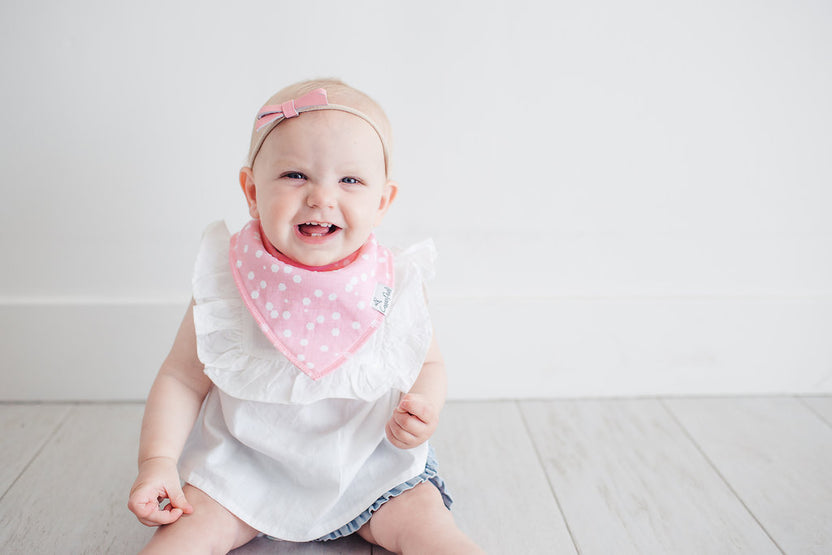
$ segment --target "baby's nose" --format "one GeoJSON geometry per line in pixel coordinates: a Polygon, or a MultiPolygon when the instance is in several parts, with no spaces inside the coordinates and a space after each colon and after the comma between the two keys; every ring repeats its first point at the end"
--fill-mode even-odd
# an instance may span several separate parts
{"type": "Polygon", "coordinates": [[[309,186],[307,197],[307,205],[312,208],[331,207],[335,206],[335,192],[334,188],[323,185],[315,184],[309,186]]]}

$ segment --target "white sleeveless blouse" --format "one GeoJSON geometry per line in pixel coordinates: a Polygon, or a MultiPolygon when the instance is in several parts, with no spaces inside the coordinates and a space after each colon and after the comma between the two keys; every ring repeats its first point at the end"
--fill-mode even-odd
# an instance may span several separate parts
{"type": "Polygon", "coordinates": [[[350,522],[389,489],[423,472],[429,447],[425,444],[410,450],[399,450],[386,439],[384,428],[400,398],[417,379],[433,334],[422,285],[433,276],[435,250],[428,240],[394,255],[395,287],[388,312],[378,330],[339,368],[316,381],[299,370],[269,342],[241,299],[229,266],[229,233],[223,221],[207,227],[197,257],[193,279],[194,315],[198,354],[213,384],[179,460],[180,474],[185,481],[202,490],[250,526],[270,536],[291,541],[312,541],[350,522]]]}

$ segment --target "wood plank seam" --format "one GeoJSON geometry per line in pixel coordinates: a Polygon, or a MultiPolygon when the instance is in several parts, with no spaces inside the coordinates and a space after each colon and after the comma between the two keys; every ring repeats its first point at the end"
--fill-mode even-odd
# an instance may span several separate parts
{"type": "Polygon", "coordinates": [[[795,397],[802,405],[808,409],[827,425],[832,427],[832,422],[826,419],[825,416],[816,409],[809,403],[803,398],[799,396],[795,397]]]}
{"type": "Polygon", "coordinates": [[[568,533],[577,554],[580,555],[581,551],[575,539],[574,535],[552,482],[541,455],[540,451],[528,424],[525,413],[522,409],[520,401],[514,401],[515,406],[519,414],[524,427],[525,432],[534,449],[538,464],[542,470],[549,486],[554,500],[568,533]]]}
{"type": "Polygon", "coordinates": [[[753,519],[777,549],[785,555],[786,553],[758,518],[748,506],[745,501],[726,478],[717,466],[704,450],[699,443],[667,404],[663,398],[658,398],[657,400],[682,431],[695,448],[707,462],[720,479],[753,519]]]}
{"type": "Polygon", "coordinates": [[[10,490],[11,491],[19,480],[28,470],[35,460],[39,457],[42,452],[53,440],[57,435],[71,415],[75,411],[75,407],[71,407],[56,424],[51,432],[43,441],[14,479],[9,483],[8,487],[4,490],[0,496],[0,504],[4,499],[10,490]]]}

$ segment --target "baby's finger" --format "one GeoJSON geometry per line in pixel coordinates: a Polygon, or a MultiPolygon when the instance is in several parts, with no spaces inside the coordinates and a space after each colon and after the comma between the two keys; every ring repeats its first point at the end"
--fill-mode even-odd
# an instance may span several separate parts
{"type": "Polygon", "coordinates": [[[150,515],[155,508],[146,503],[138,503],[131,497],[128,501],[128,508],[142,523],[146,516],[150,515]]]}
{"type": "Polygon", "coordinates": [[[172,515],[173,511],[160,510],[158,502],[151,500],[143,503],[139,503],[132,500],[128,503],[128,508],[133,512],[141,523],[147,526],[157,526],[170,523],[178,519],[182,515],[182,511],[178,509],[173,510],[177,512],[172,515]]]}
{"type": "Polygon", "coordinates": [[[154,499],[140,491],[133,491],[130,496],[127,503],[128,509],[136,515],[139,520],[148,516],[158,509],[158,502],[154,499]]]}
{"type": "Polygon", "coordinates": [[[422,420],[408,413],[395,412],[393,416],[393,420],[401,429],[414,435],[418,435],[425,429],[426,425],[422,420]]]}
{"type": "Polygon", "coordinates": [[[431,405],[411,395],[406,395],[399,404],[399,409],[408,413],[414,416],[425,423],[430,420],[432,416],[433,410],[431,405]]]}
{"type": "Polygon", "coordinates": [[[399,442],[405,442],[412,435],[401,427],[397,422],[393,421],[387,423],[387,430],[388,436],[392,436],[392,439],[399,442]]]}
{"type": "Polygon", "coordinates": [[[397,447],[404,449],[408,448],[412,443],[415,438],[415,436],[400,427],[394,422],[388,422],[386,426],[386,434],[390,442],[397,447]]]}
{"type": "Polygon", "coordinates": [[[181,488],[176,488],[178,489],[172,492],[171,493],[169,498],[170,502],[169,506],[175,509],[180,509],[184,513],[189,514],[193,512],[193,508],[188,502],[181,488]]]}
{"type": "Polygon", "coordinates": [[[173,523],[181,517],[183,513],[181,509],[172,509],[170,510],[157,510],[145,518],[140,518],[139,521],[148,526],[158,526],[173,523]]]}

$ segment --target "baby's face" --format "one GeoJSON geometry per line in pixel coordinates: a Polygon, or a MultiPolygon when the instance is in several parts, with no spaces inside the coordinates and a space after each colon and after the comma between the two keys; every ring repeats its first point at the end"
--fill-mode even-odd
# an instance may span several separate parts
{"type": "Polygon", "coordinates": [[[306,266],[324,266],[342,260],[359,249],[367,240],[372,231],[381,221],[396,193],[396,184],[387,180],[382,146],[378,136],[371,126],[357,116],[335,110],[322,110],[303,114],[284,121],[274,128],[266,139],[251,169],[242,168],[241,180],[252,217],[259,218],[266,237],[280,253],[306,266]]]}

